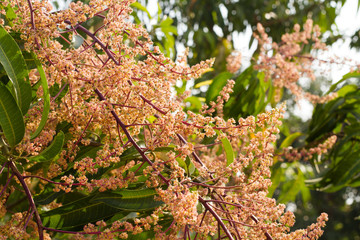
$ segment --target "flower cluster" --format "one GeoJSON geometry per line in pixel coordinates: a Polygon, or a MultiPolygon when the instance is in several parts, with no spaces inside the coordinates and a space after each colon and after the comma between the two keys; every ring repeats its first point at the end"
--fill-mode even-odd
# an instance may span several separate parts
{"type": "Polygon", "coordinates": [[[211,107],[210,107],[206,104],[203,105],[201,111],[200,109],[200,113],[204,115],[214,113],[216,110],[217,116],[222,117],[223,115],[223,111],[224,103],[228,101],[230,97],[230,93],[234,92],[233,91],[233,88],[235,84],[235,81],[233,80],[229,80],[228,82],[223,88],[220,92],[218,97],[217,97],[216,101],[211,101],[210,104],[211,107]]]}
{"type": "Polygon", "coordinates": [[[226,64],[227,71],[229,71],[231,73],[235,73],[239,71],[241,66],[241,63],[242,55],[240,51],[234,51],[226,58],[227,66],[226,64]]]}
{"type": "Polygon", "coordinates": [[[329,149],[331,149],[336,142],[338,136],[334,135],[326,139],[322,144],[321,142],[318,146],[306,149],[306,148],[297,149],[291,148],[287,148],[283,149],[283,151],[282,156],[288,161],[295,161],[302,160],[306,161],[313,158],[315,154],[316,155],[320,157],[322,154],[326,154],[327,153],[329,149]]]}
{"type": "Polygon", "coordinates": [[[304,46],[310,45],[312,50],[327,50],[325,43],[321,42],[320,37],[320,29],[318,25],[313,26],[312,20],[308,19],[304,25],[304,30],[300,32],[300,27],[297,23],[294,27],[294,32],[284,34],[281,39],[281,43],[272,42],[266,33],[264,27],[259,23],[257,27],[258,34],[254,34],[254,37],[258,40],[260,47],[260,52],[257,64],[254,69],[264,71],[266,80],[271,80],[274,87],[276,87],[276,101],[280,101],[280,92],[282,88],[289,89],[292,94],[296,97],[296,101],[304,97],[313,103],[323,103],[333,99],[337,96],[335,93],[321,97],[307,92],[305,93],[302,88],[298,83],[301,78],[315,80],[315,76],[313,68],[313,63],[317,58],[309,53],[304,53],[304,46]]]}

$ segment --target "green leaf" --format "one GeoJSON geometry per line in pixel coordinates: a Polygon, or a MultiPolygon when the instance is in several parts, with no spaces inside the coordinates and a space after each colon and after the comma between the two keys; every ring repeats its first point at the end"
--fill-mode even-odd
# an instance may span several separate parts
{"type": "Polygon", "coordinates": [[[216,97],[222,89],[226,84],[229,78],[230,79],[232,76],[232,74],[228,72],[224,72],[222,73],[221,73],[213,79],[213,81],[208,90],[206,94],[206,102],[208,103],[216,98],[216,97]]]}
{"type": "Polygon", "coordinates": [[[234,159],[235,155],[234,157],[234,152],[231,145],[230,140],[229,142],[228,138],[223,138],[221,139],[226,155],[227,162],[226,166],[229,166],[232,162],[233,164],[234,159]]]}
{"type": "Polygon", "coordinates": [[[357,90],[358,86],[354,85],[345,85],[345,86],[341,88],[341,89],[337,91],[338,95],[338,97],[344,97],[347,93],[352,92],[357,90]]]}
{"type": "Polygon", "coordinates": [[[299,137],[303,135],[304,134],[300,132],[296,132],[286,137],[282,143],[281,142],[280,148],[285,148],[289,146],[299,137]]]}
{"type": "Polygon", "coordinates": [[[177,28],[174,26],[164,26],[166,27],[161,27],[162,32],[166,34],[168,36],[174,37],[169,33],[171,33],[175,35],[179,34],[177,32],[177,28]]]}
{"type": "MultiPolygon", "coordinates": [[[[232,163],[233,163],[235,156],[233,149],[230,142],[227,137],[225,137],[221,139],[222,144],[225,151],[227,162],[226,166],[228,166],[232,163]]],[[[217,135],[219,135],[223,132],[220,131],[215,129],[215,133],[216,131],[217,135]]]]}
{"type": "Polygon", "coordinates": [[[196,168],[191,159],[187,156],[186,158],[186,162],[185,162],[187,166],[187,170],[188,176],[190,176],[195,172],[196,168]]]}
{"type": "Polygon", "coordinates": [[[25,115],[29,108],[31,100],[32,93],[30,84],[24,80],[28,76],[28,72],[26,64],[20,49],[14,39],[8,34],[4,28],[0,26],[0,62],[3,66],[14,88],[16,100],[21,110],[23,115],[25,115]]]}
{"type": "Polygon", "coordinates": [[[195,88],[200,88],[202,86],[206,86],[212,84],[213,80],[211,79],[212,80],[208,80],[197,83],[194,87],[195,88]]]}
{"type": "Polygon", "coordinates": [[[268,193],[267,196],[271,198],[272,198],[274,193],[276,189],[279,185],[284,177],[284,167],[283,169],[280,165],[282,164],[277,164],[277,168],[274,169],[271,176],[271,180],[272,184],[271,185],[268,189],[268,193]]]}
{"type": "Polygon", "coordinates": [[[315,185],[316,188],[321,188],[322,191],[333,192],[337,191],[343,187],[347,186],[360,172],[360,160],[359,158],[360,150],[351,152],[345,156],[332,168],[325,174],[323,178],[319,184],[315,185]]]}
{"type": "Polygon", "coordinates": [[[130,5],[132,8],[136,8],[146,13],[147,13],[147,14],[149,18],[149,19],[153,19],[152,18],[150,14],[146,8],[146,7],[139,3],[139,2],[135,2],[130,5]]]}
{"type": "Polygon", "coordinates": [[[346,74],[342,77],[343,78],[331,86],[329,90],[326,94],[326,95],[335,90],[338,85],[346,80],[350,78],[360,78],[360,72],[351,72],[346,74]]]}
{"type": "Polygon", "coordinates": [[[196,110],[200,110],[202,108],[202,104],[198,97],[194,96],[191,96],[187,98],[183,101],[191,103],[191,105],[189,109],[193,111],[196,110]]]}
{"type": "Polygon", "coordinates": [[[86,224],[107,218],[111,217],[121,210],[113,208],[101,202],[89,202],[94,196],[88,196],[69,203],[62,206],[53,210],[41,214],[44,226],[55,228],[69,229],[77,226],[81,226],[86,224]]]}
{"type": "Polygon", "coordinates": [[[163,204],[163,202],[154,200],[155,194],[156,196],[156,191],[153,189],[129,190],[124,189],[119,191],[113,192],[108,192],[98,193],[90,202],[101,202],[106,204],[114,208],[121,209],[127,211],[144,211],[153,209],[163,204]]]}
{"type": "Polygon", "coordinates": [[[281,203],[286,203],[290,201],[295,201],[296,195],[300,192],[304,182],[304,177],[301,171],[299,170],[298,169],[298,173],[295,179],[288,181],[284,184],[282,188],[281,193],[278,200],[281,203]]]}
{"type": "Polygon", "coordinates": [[[306,186],[305,182],[302,182],[300,186],[300,193],[301,191],[302,200],[304,205],[308,205],[307,204],[310,200],[311,199],[311,195],[309,187],[306,186]]]}
{"type": "Polygon", "coordinates": [[[50,146],[40,153],[39,155],[31,157],[28,159],[31,161],[41,162],[50,161],[54,158],[61,152],[64,142],[65,136],[63,132],[61,130],[56,136],[50,146]]]}
{"type": "Polygon", "coordinates": [[[163,19],[160,24],[160,27],[164,27],[171,26],[173,22],[173,19],[172,19],[168,17],[164,19],[163,19]]]}
{"type": "Polygon", "coordinates": [[[32,134],[30,139],[33,139],[37,137],[40,133],[44,127],[48,118],[49,113],[50,109],[50,96],[47,79],[46,78],[45,73],[39,60],[34,56],[35,61],[40,77],[41,85],[43,89],[43,98],[44,104],[43,108],[42,117],[39,125],[35,132],[32,134]]]}
{"type": "Polygon", "coordinates": [[[78,49],[83,43],[84,42],[84,38],[82,36],[78,35],[73,35],[72,40],[70,46],[71,47],[75,48],[73,49],[78,49]]]}
{"type": "Polygon", "coordinates": [[[64,191],[54,192],[53,188],[46,188],[44,191],[39,194],[34,196],[34,200],[37,206],[38,205],[45,205],[49,204],[54,201],[54,200],[60,196],[61,196],[66,193],[64,191]]]}
{"type": "Polygon", "coordinates": [[[12,147],[19,143],[23,139],[25,132],[25,127],[22,114],[13,96],[8,89],[4,86],[0,84],[0,123],[2,130],[9,145],[12,147]]]}
{"type": "Polygon", "coordinates": [[[6,15],[4,16],[6,21],[8,21],[4,23],[10,25],[8,26],[13,26],[12,21],[16,18],[16,14],[14,10],[10,5],[9,3],[7,6],[1,6],[0,4],[0,9],[2,9],[2,8],[6,11],[6,15]]]}

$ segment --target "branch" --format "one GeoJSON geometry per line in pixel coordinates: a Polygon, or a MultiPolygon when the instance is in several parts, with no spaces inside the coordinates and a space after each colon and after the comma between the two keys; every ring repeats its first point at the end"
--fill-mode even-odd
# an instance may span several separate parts
{"type": "MultiPolygon", "coordinates": [[[[93,39],[93,41],[100,45],[100,46],[108,56],[116,65],[120,65],[120,63],[116,60],[114,56],[107,47],[103,44],[101,40],[96,37],[95,34],[92,33],[87,29],[79,24],[77,24],[74,28],[74,30],[78,29],[85,33],[86,34],[93,39]]],[[[71,25],[71,22],[69,20],[65,20],[64,22],[70,25],[71,25]]]]}
{"type": "Polygon", "coordinates": [[[231,233],[230,232],[223,222],[221,217],[217,214],[201,196],[198,197],[199,201],[205,208],[207,210],[211,213],[218,222],[229,239],[234,240],[231,233]]]}
{"type": "Polygon", "coordinates": [[[24,180],[24,178],[18,170],[14,162],[10,161],[8,164],[12,170],[14,175],[17,177],[21,184],[24,190],[28,200],[31,208],[34,213],[35,217],[35,221],[37,225],[38,228],[39,240],[44,240],[44,237],[43,232],[44,228],[42,224],[42,221],[38,212],[30,190],[24,180]]]}
{"type": "MultiPolygon", "coordinates": [[[[153,162],[147,157],[140,147],[133,138],[130,134],[125,124],[123,123],[113,109],[112,111],[111,109],[111,113],[115,119],[118,125],[120,126],[130,142],[132,143],[135,148],[139,153],[144,160],[151,166],[153,166],[153,162]]],[[[101,101],[105,101],[106,99],[102,93],[97,89],[95,89],[95,92],[98,96],[101,101]]],[[[169,185],[169,181],[160,173],[159,172],[159,177],[168,185],[169,185]]]]}

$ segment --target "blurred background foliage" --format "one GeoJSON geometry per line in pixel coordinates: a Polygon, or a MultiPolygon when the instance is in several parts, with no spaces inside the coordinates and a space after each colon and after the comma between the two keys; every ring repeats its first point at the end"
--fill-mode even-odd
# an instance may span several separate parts
{"type": "MultiPolygon", "coordinates": [[[[262,23],[267,33],[276,42],[280,42],[281,35],[290,31],[296,23],[303,25],[309,17],[320,26],[322,32],[327,32],[325,42],[330,45],[344,36],[339,35],[335,20],[346,0],[309,0],[305,1],[281,0],[140,0],[133,4],[133,20],[146,26],[154,42],[169,57],[175,59],[183,47],[189,47],[188,63],[192,65],[209,58],[216,57],[216,61],[212,70],[190,84],[179,83],[175,89],[179,95],[187,89],[191,89],[194,95],[186,100],[186,109],[198,112],[203,104],[214,100],[228,79],[234,79],[236,83],[229,101],[225,105],[224,118],[238,118],[261,113],[268,107],[276,105],[273,94],[274,90],[269,81],[264,81],[264,74],[253,69],[254,60],[251,60],[250,66],[234,74],[226,71],[226,58],[234,49],[236,39],[234,35],[249,28],[254,31],[258,22],[262,23]],[[151,15],[150,8],[157,11],[156,15],[151,15]]],[[[273,186],[269,190],[269,196],[273,196],[280,202],[287,204],[287,208],[295,212],[297,218],[295,228],[303,228],[312,223],[321,212],[328,212],[329,220],[322,239],[360,239],[360,73],[350,73],[338,82],[321,76],[305,89],[322,96],[331,85],[329,92],[338,92],[339,96],[330,102],[315,106],[311,119],[305,120],[294,114],[293,107],[297,104],[287,90],[283,92],[282,99],[288,101],[288,112],[283,124],[277,146],[291,146],[295,148],[311,148],[333,134],[339,139],[327,156],[316,156],[310,161],[287,162],[276,157],[272,171],[273,186]]],[[[351,47],[360,48],[360,29],[351,38],[351,47]]],[[[66,0],[52,1],[58,11],[64,8],[72,1],[66,0]]],[[[85,22],[88,27],[96,28],[97,22],[85,22]]],[[[255,44],[253,36],[248,43],[249,48],[255,44]]],[[[256,59],[258,49],[252,57],[256,59]]]]}

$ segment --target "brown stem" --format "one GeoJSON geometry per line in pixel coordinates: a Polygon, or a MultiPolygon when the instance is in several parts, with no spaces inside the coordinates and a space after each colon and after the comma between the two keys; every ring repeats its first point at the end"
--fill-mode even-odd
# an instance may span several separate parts
{"type": "Polygon", "coordinates": [[[13,173],[10,177],[10,179],[9,177],[5,185],[0,193],[0,197],[1,197],[3,193],[6,189],[8,185],[12,179],[14,175],[13,173]]]}
{"type": "MultiPolygon", "coordinates": [[[[116,65],[120,65],[120,63],[116,60],[114,56],[110,51],[103,43],[102,41],[95,36],[96,35],[92,33],[87,29],[79,24],[77,24],[74,28],[75,30],[78,29],[85,33],[86,34],[93,39],[93,41],[100,45],[100,46],[103,50],[108,56],[116,65]]],[[[71,21],[67,20],[64,21],[64,22],[71,25],[71,21]]]]}
{"type": "Polygon", "coordinates": [[[34,201],[31,193],[30,190],[24,180],[24,178],[18,170],[14,162],[10,161],[9,164],[9,165],[13,172],[20,182],[24,190],[28,200],[33,212],[34,212],[35,220],[36,223],[38,228],[39,240],[43,240],[44,238],[43,232],[44,228],[42,224],[42,221],[36,207],[36,205],[34,201]]]}
{"type": "MultiPolygon", "coordinates": [[[[140,147],[133,138],[127,129],[126,125],[123,123],[113,109],[112,111],[111,109],[111,113],[115,119],[118,125],[120,126],[127,137],[128,139],[139,153],[144,160],[151,166],[153,166],[153,162],[147,157],[140,147]]],[[[106,100],[103,94],[97,89],[95,89],[95,92],[98,96],[101,101],[105,101],[106,100]]],[[[169,185],[169,181],[160,173],[159,172],[159,177],[168,185],[169,185]]]]}
{"type": "Polygon", "coordinates": [[[228,219],[223,218],[222,220],[227,221],[238,224],[249,227],[258,227],[255,225],[251,225],[240,222],[234,220],[228,219]]]}
{"type": "MultiPolygon", "coordinates": [[[[207,209],[206,209],[200,222],[199,226],[201,226],[203,222],[203,221],[205,218],[205,216],[208,211],[207,209]]],[[[198,232],[196,232],[196,234],[194,238],[194,240],[196,240],[197,236],[198,236],[198,232]]]]}
{"type": "Polygon", "coordinates": [[[199,201],[205,208],[206,209],[212,214],[219,224],[229,239],[234,240],[233,236],[232,235],[228,229],[223,222],[221,218],[211,207],[201,196],[198,197],[199,201]]]}
{"type": "Polygon", "coordinates": [[[4,169],[8,164],[8,162],[5,162],[2,167],[0,171],[0,175],[1,175],[4,169]]]}

